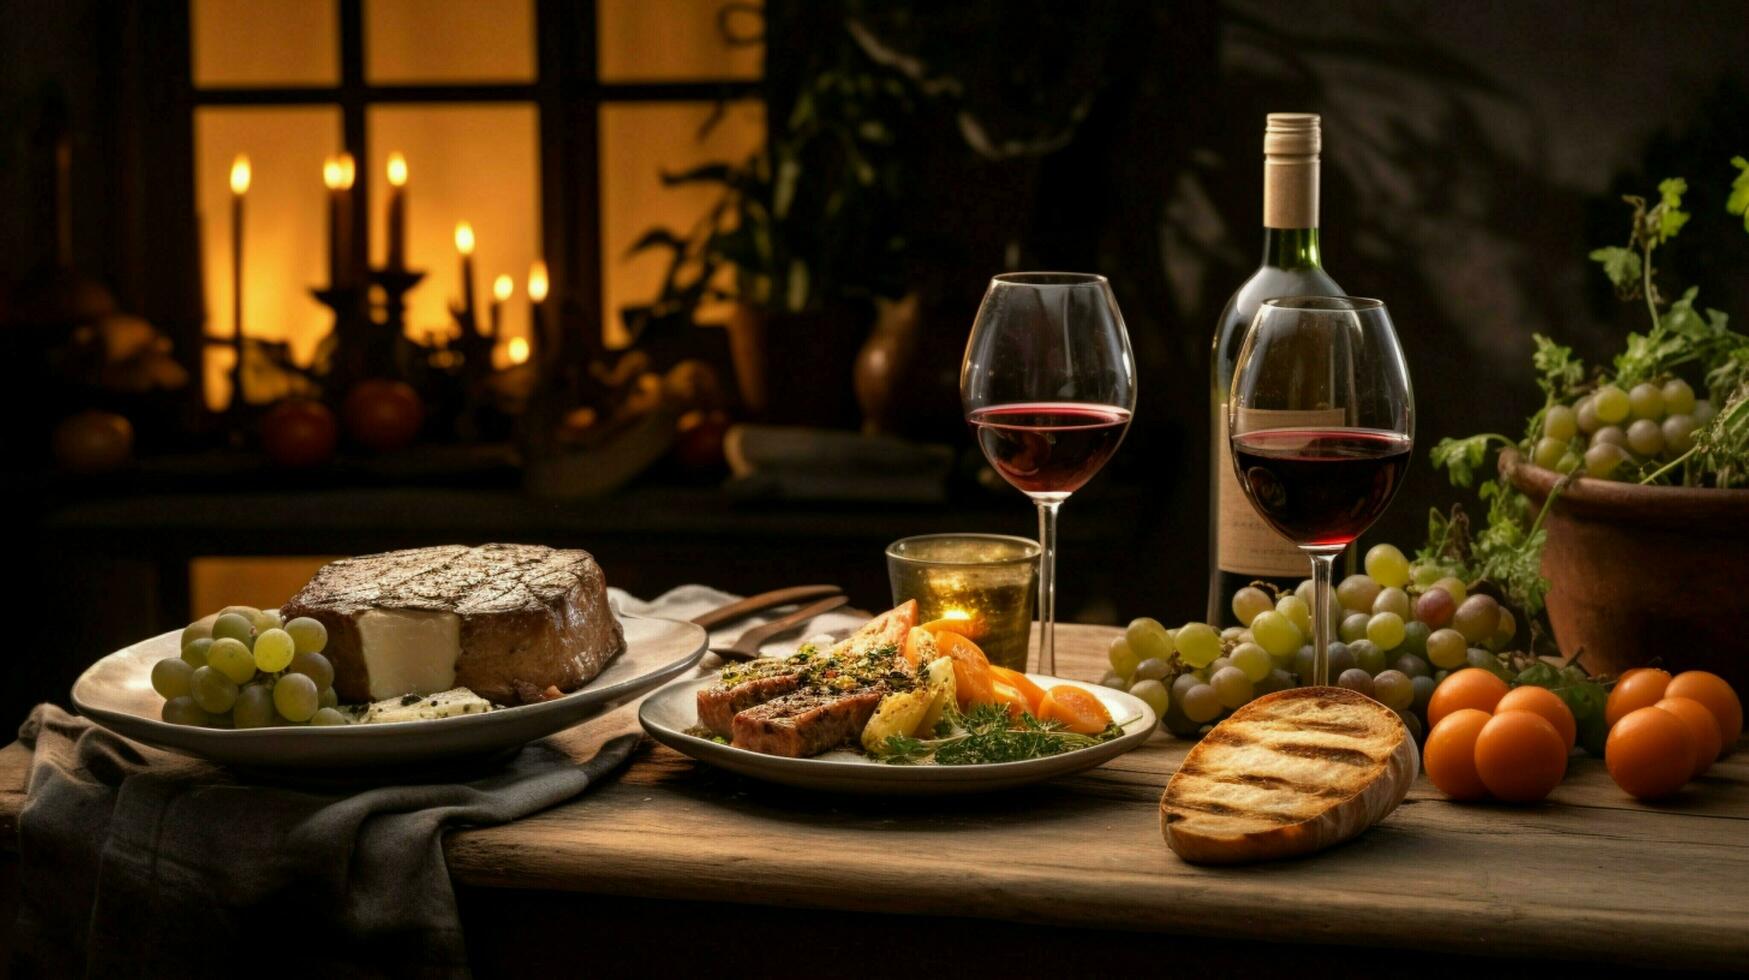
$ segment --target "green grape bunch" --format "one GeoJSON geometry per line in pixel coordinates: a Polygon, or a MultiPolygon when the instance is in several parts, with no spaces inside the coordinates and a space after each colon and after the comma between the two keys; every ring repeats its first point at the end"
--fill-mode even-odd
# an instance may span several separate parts
{"type": "Polygon", "coordinates": [[[333,689],[334,667],[322,652],[328,642],[326,627],[317,619],[302,617],[283,623],[277,611],[230,605],[210,620],[191,623],[181,634],[179,655],[155,662],[149,675],[153,689],[165,699],[160,718],[171,724],[240,729],[299,724],[329,725],[350,723],[333,689]]]}

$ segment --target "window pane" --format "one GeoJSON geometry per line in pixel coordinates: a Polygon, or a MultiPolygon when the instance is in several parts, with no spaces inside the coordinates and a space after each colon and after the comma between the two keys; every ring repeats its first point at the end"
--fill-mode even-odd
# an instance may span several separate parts
{"type": "Polygon", "coordinates": [[[526,297],[526,275],[540,248],[537,115],[533,106],[374,106],[367,114],[373,206],[371,235],[373,261],[381,265],[387,250],[384,214],[387,196],[386,165],[388,155],[398,151],[407,158],[407,262],[427,276],[408,296],[408,335],[421,340],[433,333],[448,335],[454,330],[447,305],[461,296],[459,262],[453,239],[456,222],[468,220],[476,233],[475,292],[482,321],[495,276],[509,274],[515,284],[514,298],[505,306],[504,338],[526,337],[530,320],[526,297]]]}
{"type": "MultiPolygon", "coordinates": [[[[700,129],[716,108],[711,103],[609,104],[601,108],[601,190],[604,245],[604,335],[609,346],[622,346],[628,340],[620,312],[625,306],[648,303],[658,295],[669,256],[654,249],[629,258],[626,251],[651,228],[664,227],[684,235],[721,195],[720,187],[703,183],[663,188],[659,174],[682,171],[707,162],[741,163],[762,146],[765,130],[762,104],[752,100],[729,104],[725,116],[701,138],[700,129]]],[[[712,310],[703,319],[721,319],[726,311],[712,310]]]]}
{"type": "Polygon", "coordinates": [[[334,0],[191,0],[193,83],[200,87],[333,85],[339,82],[337,20],[334,0]]]}
{"type": "Polygon", "coordinates": [[[365,0],[365,75],[373,83],[448,82],[528,82],[535,78],[533,0],[365,0]]]}
{"type": "Polygon", "coordinates": [[[756,79],[761,76],[764,52],[763,44],[732,45],[719,25],[719,13],[732,38],[757,38],[763,35],[763,19],[756,3],[730,3],[725,0],[597,0],[599,78],[608,82],[731,78],[756,79]]]}
{"type": "MultiPolygon", "coordinates": [[[[326,216],[322,166],[325,157],[341,150],[341,120],[337,108],[201,108],[195,115],[195,178],[209,334],[233,336],[230,172],[234,157],[241,152],[250,158],[252,177],[245,201],[244,246],[244,326],[248,337],[289,341],[294,360],[307,365],[317,343],[331,327],[331,314],[308,291],[327,282],[326,216]]],[[[216,408],[228,404],[231,351],[225,347],[208,348],[204,362],[208,404],[216,408]]],[[[272,392],[250,389],[257,401],[272,392]]]]}

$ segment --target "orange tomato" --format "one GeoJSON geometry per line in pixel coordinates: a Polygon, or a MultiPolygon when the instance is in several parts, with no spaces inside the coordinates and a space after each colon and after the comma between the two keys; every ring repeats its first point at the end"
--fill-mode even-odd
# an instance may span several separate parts
{"type": "Polygon", "coordinates": [[[973,614],[957,617],[949,616],[936,619],[922,625],[921,628],[933,633],[942,632],[953,632],[967,637],[975,641],[983,638],[987,631],[987,622],[981,614],[973,614]]]}
{"type": "Polygon", "coordinates": [[[994,680],[987,657],[973,641],[958,634],[950,633],[936,634],[936,639],[941,648],[953,661],[957,699],[962,707],[971,704],[991,703],[994,699],[993,685],[994,680]]]}
{"type": "Polygon", "coordinates": [[[1567,748],[1570,752],[1576,743],[1576,722],[1571,711],[1558,695],[1545,688],[1529,685],[1525,685],[1511,690],[1501,698],[1494,710],[1496,714],[1513,710],[1527,710],[1537,714],[1549,722],[1563,738],[1567,748]]]}
{"type": "Polygon", "coordinates": [[[1507,684],[1492,672],[1479,668],[1467,668],[1451,674],[1435,689],[1428,703],[1427,718],[1429,725],[1436,726],[1450,712],[1463,708],[1472,708],[1491,713],[1508,690],[1507,684]]]}
{"type": "Polygon", "coordinates": [[[1448,797],[1455,800],[1473,800],[1485,798],[1489,792],[1477,773],[1475,746],[1477,737],[1491,717],[1486,711],[1470,708],[1459,708],[1444,717],[1430,732],[1425,743],[1423,765],[1429,779],[1448,797]]]}
{"type": "Polygon", "coordinates": [[[991,665],[990,669],[995,679],[1016,689],[1026,698],[1027,710],[1037,715],[1041,703],[1045,695],[1044,690],[1021,672],[995,665],[991,665]]]}
{"type": "Polygon", "coordinates": [[[1628,714],[1640,708],[1653,705],[1664,696],[1672,677],[1668,672],[1653,668],[1642,668],[1627,672],[1617,682],[1607,698],[1605,709],[1605,720],[1607,725],[1612,727],[1628,714]]]}
{"type": "Polygon", "coordinates": [[[939,655],[939,646],[933,634],[921,627],[914,627],[907,632],[901,653],[913,667],[934,659],[939,655]]]}
{"type": "Polygon", "coordinates": [[[1057,685],[1049,690],[1042,700],[1038,714],[1041,720],[1058,722],[1067,730],[1083,734],[1097,734],[1111,724],[1110,714],[1096,696],[1081,688],[1070,685],[1057,685]]]}
{"type": "Polygon", "coordinates": [[[1543,800],[1561,781],[1567,766],[1568,746],[1554,726],[1539,714],[1526,710],[1513,710],[1493,715],[1476,735],[1475,750],[1476,771],[1482,782],[1495,797],[1508,802],[1527,803],[1543,800]]]}
{"type": "Polygon", "coordinates": [[[1007,707],[1011,720],[1018,720],[1023,714],[1033,710],[1024,693],[1013,686],[1000,680],[994,680],[991,685],[993,702],[1007,707]]]}
{"type": "Polygon", "coordinates": [[[1687,697],[1666,697],[1653,705],[1676,716],[1688,726],[1695,742],[1696,756],[1690,778],[1698,777],[1716,760],[1722,748],[1722,744],[1718,722],[1710,710],[1698,701],[1687,697]]]}
{"type": "Polygon", "coordinates": [[[1629,712],[1611,727],[1605,746],[1606,768],[1619,787],[1638,799],[1653,799],[1669,795],[1682,787],[1689,780],[1696,751],[1694,737],[1688,725],[1674,714],[1656,706],[1645,706],[1629,712]]]}
{"type": "Polygon", "coordinates": [[[1729,753],[1735,746],[1743,731],[1743,709],[1736,693],[1723,678],[1710,672],[1695,670],[1678,674],[1664,691],[1664,696],[1689,698],[1699,702],[1713,713],[1720,729],[1722,753],[1729,753]]]}

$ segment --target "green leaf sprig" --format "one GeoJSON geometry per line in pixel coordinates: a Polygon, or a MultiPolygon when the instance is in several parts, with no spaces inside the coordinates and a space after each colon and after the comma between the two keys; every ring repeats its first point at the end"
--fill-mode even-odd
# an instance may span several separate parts
{"type": "Polygon", "coordinates": [[[1045,757],[1096,745],[1122,735],[1122,727],[1115,723],[1094,736],[1067,731],[1055,722],[1044,722],[1027,712],[1012,720],[1005,705],[981,704],[964,713],[950,706],[936,726],[934,738],[924,739],[900,735],[889,736],[875,756],[885,763],[959,765],[1012,762],[1045,757]]]}

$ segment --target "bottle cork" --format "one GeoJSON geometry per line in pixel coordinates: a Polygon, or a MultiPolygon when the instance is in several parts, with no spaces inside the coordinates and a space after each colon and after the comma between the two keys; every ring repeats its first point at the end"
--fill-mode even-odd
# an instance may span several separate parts
{"type": "Polygon", "coordinates": [[[1321,141],[1320,116],[1307,113],[1272,113],[1267,116],[1264,140],[1265,165],[1264,184],[1264,224],[1266,228],[1287,229],[1316,228],[1319,223],[1319,180],[1321,141]]]}

